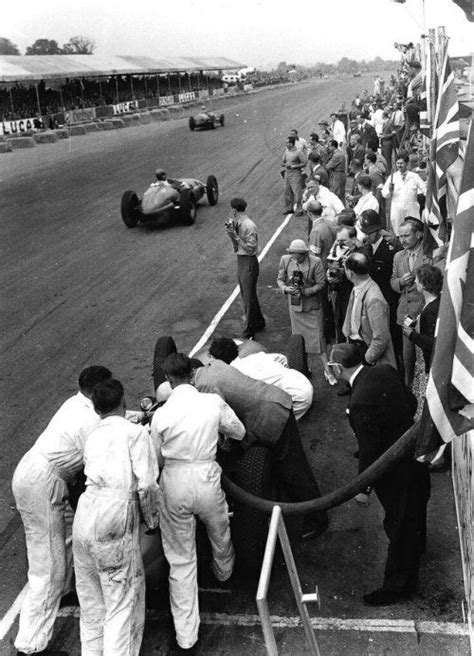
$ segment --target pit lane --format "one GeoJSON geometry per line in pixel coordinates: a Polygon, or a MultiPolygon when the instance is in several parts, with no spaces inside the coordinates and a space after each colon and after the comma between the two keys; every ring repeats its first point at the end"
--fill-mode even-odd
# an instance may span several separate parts
{"type": "MultiPolygon", "coordinates": [[[[194,133],[188,130],[186,117],[173,121],[93,134],[2,156],[0,163],[0,237],[4,252],[0,266],[4,307],[0,345],[3,361],[0,388],[5,411],[1,419],[0,485],[1,611],[2,616],[27,579],[22,532],[13,505],[9,484],[15,466],[63,399],[74,392],[78,370],[90,363],[105,364],[125,383],[129,405],[151,390],[151,358],[154,341],[161,334],[173,334],[180,349],[189,352],[235,285],[234,258],[223,227],[232,195],[243,195],[248,201],[250,215],[257,219],[262,247],[282,221],[283,197],[279,163],[287,130],[295,126],[305,137],[320,118],[350,99],[370,81],[349,79],[337,82],[327,81],[265,92],[227,106],[225,129],[194,133]],[[157,166],[164,166],[171,177],[190,176],[205,179],[210,172],[217,176],[221,191],[220,203],[214,208],[201,206],[195,226],[152,230],[144,226],[128,231],[120,220],[119,201],[125,188],[143,192],[157,166]]],[[[368,512],[349,504],[331,515],[331,532],[320,541],[296,548],[304,587],[309,589],[316,581],[323,592],[323,615],[366,617],[370,615],[359,602],[361,592],[379,583],[385,547],[379,507],[374,499],[368,512]]],[[[461,576],[448,477],[438,478],[431,508],[444,517],[436,523],[435,549],[422,573],[422,598],[409,605],[369,611],[371,617],[437,619],[460,622],[461,576]]],[[[350,454],[354,447],[347,426],[341,424],[345,404],[320,383],[312,413],[301,427],[322,489],[326,492],[352,476],[356,468],[350,454]]],[[[282,349],[289,330],[286,307],[274,287],[278,260],[291,238],[304,236],[304,225],[293,220],[263,262],[259,293],[269,325],[263,339],[271,348],[282,349]]],[[[285,571],[278,566],[273,609],[280,615],[296,612],[287,591],[285,571]]],[[[225,602],[227,612],[254,613],[251,581],[225,602]]],[[[223,322],[221,333],[239,333],[239,307],[235,303],[223,322]]],[[[209,612],[222,609],[222,599],[204,598],[204,608],[209,612]]]]}

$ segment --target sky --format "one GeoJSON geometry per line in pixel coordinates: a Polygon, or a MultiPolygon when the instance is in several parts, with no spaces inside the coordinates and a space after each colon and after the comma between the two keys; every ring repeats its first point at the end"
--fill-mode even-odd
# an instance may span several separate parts
{"type": "Polygon", "coordinates": [[[14,9],[2,13],[0,35],[9,38],[22,52],[38,38],[55,39],[61,46],[77,33],[92,38],[96,44],[95,55],[173,56],[226,56],[245,65],[266,69],[282,62],[310,65],[320,61],[335,63],[342,57],[370,60],[377,56],[387,59],[399,59],[393,46],[394,42],[417,42],[424,28],[444,26],[450,39],[450,56],[470,54],[474,49],[474,24],[467,21],[462,10],[449,0],[425,0],[425,22],[423,22],[423,0],[408,0],[404,5],[388,0],[297,0],[293,4],[285,0],[154,0],[49,0],[42,2],[35,0],[23,0],[14,9]]]}

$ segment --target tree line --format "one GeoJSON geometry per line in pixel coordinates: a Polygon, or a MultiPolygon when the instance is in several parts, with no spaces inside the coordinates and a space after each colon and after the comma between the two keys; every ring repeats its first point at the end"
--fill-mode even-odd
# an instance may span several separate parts
{"type": "MultiPolygon", "coordinates": [[[[26,48],[25,55],[48,55],[71,54],[93,54],[95,47],[95,42],[91,39],[84,36],[78,35],[70,38],[67,42],[60,46],[56,40],[52,39],[42,38],[36,39],[34,43],[26,48]]],[[[22,55],[16,44],[9,39],[4,37],[0,37],[0,55],[22,55]]]]}

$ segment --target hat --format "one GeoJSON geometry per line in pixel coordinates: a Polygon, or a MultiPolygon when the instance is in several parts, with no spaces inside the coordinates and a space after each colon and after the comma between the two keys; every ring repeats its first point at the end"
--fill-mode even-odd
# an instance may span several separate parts
{"type": "Polygon", "coordinates": [[[365,234],[370,234],[383,228],[378,213],[372,210],[368,210],[361,213],[360,224],[360,230],[365,234]]]}
{"type": "Polygon", "coordinates": [[[288,248],[287,247],[287,252],[291,254],[301,254],[309,252],[309,250],[307,246],[304,241],[305,240],[299,239],[294,239],[290,244],[288,248]]]}
{"type": "Polygon", "coordinates": [[[159,168],[155,170],[155,175],[158,180],[161,180],[166,178],[166,173],[164,169],[160,168],[159,168]]]}

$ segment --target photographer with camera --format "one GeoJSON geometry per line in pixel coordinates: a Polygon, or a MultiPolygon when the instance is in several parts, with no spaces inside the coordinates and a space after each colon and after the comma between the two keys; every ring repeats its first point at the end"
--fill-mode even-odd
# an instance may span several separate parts
{"type": "Polygon", "coordinates": [[[330,385],[335,385],[337,381],[327,365],[326,342],[324,336],[324,319],[321,293],[326,287],[324,269],[320,258],[312,253],[302,239],[294,239],[287,250],[288,255],[283,255],[280,261],[277,283],[279,287],[289,300],[289,309],[292,334],[299,334],[303,336],[310,370],[315,371],[315,361],[319,358],[323,365],[325,378],[330,385]]]}
{"type": "Polygon", "coordinates": [[[237,276],[241,294],[245,318],[245,322],[241,336],[246,339],[253,339],[256,332],[263,330],[265,326],[265,320],[261,312],[257,296],[257,283],[259,272],[259,265],[257,256],[258,248],[258,237],[256,225],[246,214],[247,202],[241,198],[233,198],[230,202],[232,214],[225,223],[225,227],[237,256],[237,276]]]}

